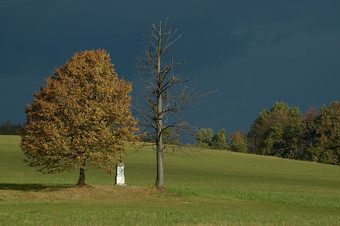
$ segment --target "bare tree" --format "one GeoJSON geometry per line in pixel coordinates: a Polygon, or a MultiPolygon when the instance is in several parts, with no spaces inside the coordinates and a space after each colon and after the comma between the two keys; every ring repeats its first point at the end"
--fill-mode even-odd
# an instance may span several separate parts
{"type": "Polygon", "coordinates": [[[141,123],[148,132],[148,134],[156,144],[157,174],[155,186],[159,189],[164,189],[163,153],[165,148],[164,136],[171,129],[171,134],[177,134],[191,127],[183,119],[182,111],[187,108],[191,108],[196,104],[198,99],[205,96],[196,92],[194,87],[189,87],[188,84],[192,79],[181,79],[179,75],[174,73],[174,69],[182,63],[175,62],[170,54],[170,49],[182,35],[177,35],[177,29],[173,31],[167,29],[168,17],[163,24],[160,20],[158,27],[152,23],[151,28],[151,32],[148,45],[142,57],[140,57],[138,67],[145,90],[142,96],[141,100],[144,104],[139,103],[142,107],[137,108],[139,114],[141,118],[141,123]]]}

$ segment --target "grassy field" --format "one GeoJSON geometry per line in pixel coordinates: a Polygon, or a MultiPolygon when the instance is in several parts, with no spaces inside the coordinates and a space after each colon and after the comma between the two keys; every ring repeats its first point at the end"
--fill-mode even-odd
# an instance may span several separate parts
{"type": "Polygon", "coordinates": [[[155,177],[155,153],[150,147],[139,150],[129,149],[129,155],[123,157],[126,167],[125,173],[127,186],[122,187],[114,186],[114,176],[95,169],[88,173],[86,180],[93,187],[79,188],[72,187],[78,180],[78,170],[56,175],[42,175],[23,163],[24,157],[18,146],[20,140],[19,136],[0,136],[0,225],[147,225],[243,225],[340,225],[340,167],[336,166],[220,151],[198,149],[170,152],[165,155],[165,174],[166,192],[162,194],[152,188],[155,177]]]}

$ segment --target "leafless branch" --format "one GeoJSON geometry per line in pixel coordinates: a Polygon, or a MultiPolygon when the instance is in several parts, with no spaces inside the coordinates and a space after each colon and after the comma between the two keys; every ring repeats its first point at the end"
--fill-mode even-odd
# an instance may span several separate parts
{"type": "MultiPolygon", "coordinates": [[[[203,93],[197,92],[195,86],[189,85],[194,79],[184,79],[173,71],[183,63],[175,62],[172,56],[169,64],[168,62],[169,57],[167,54],[171,51],[169,50],[182,36],[177,34],[177,28],[173,31],[167,29],[168,17],[164,23],[160,22],[158,26],[152,24],[149,39],[149,48],[145,48],[144,56],[138,58],[138,67],[140,75],[145,91],[141,96],[138,103],[135,108],[142,122],[140,123],[145,131],[149,132],[149,137],[153,138],[156,144],[157,162],[157,167],[162,164],[158,162],[162,160],[165,143],[170,135],[179,138],[184,130],[189,130],[193,128],[184,120],[182,112],[183,110],[197,106],[200,99],[209,95],[213,92],[203,93]]],[[[163,170],[157,169],[161,172],[163,170]]]]}

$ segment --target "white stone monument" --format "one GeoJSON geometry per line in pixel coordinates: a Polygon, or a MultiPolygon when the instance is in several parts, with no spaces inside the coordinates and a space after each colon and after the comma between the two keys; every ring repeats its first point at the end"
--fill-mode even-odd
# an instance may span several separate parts
{"type": "Polygon", "coordinates": [[[121,161],[120,163],[116,165],[116,170],[115,185],[123,186],[127,185],[125,184],[124,167],[125,166],[121,161]]]}

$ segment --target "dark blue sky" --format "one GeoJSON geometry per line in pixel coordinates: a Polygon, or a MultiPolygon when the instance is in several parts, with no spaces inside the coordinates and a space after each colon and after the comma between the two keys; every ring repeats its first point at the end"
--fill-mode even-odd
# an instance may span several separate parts
{"type": "Polygon", "coordinates": [[[104,48],[109,52],[119,75],[132,82],[135,87],[139,84],[134,75],[136,58],[143,50],[146,42],[145,36],[149,34],[152,23],[156,23],[170,15],[169,27],[178,29],[183,36],[177,43],[172,52],[178,61],[185,59],[186,64],[177,71],[186,77],[194,78],[199,90],[206,91],[218,89],[219,92],[207,99],[202,100],[199,108],[186,112],[186,119],[198,127],[209,127],[215,130],[225,128],[228,132],[248,129],[255,118],[262,109],[271,107],[275,101],[283,101],[292,106],[298,106],[303,113],[311,106],[318,107],[340,99],[340,1],[287,0],[283,1],[256,1],[252,0],[228,1],[173,0],[169,1],[152,0],[148,1],[130,0],[123,1],[101,0],[60,0],[56,1],[36,0],[1,0],[0,5],[0,97],[0,121],[25,122],[24,106],[32,101],[32,94],[44,85],[44,79],[53,74],[54,68],[63,65],[76,52],[88,49],[104,48]]]}

